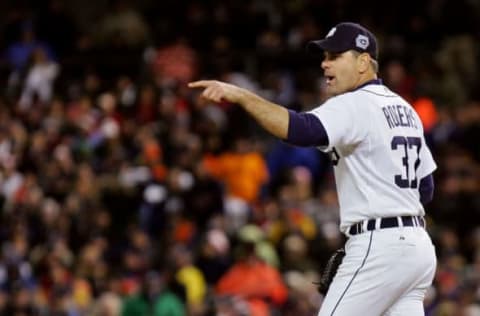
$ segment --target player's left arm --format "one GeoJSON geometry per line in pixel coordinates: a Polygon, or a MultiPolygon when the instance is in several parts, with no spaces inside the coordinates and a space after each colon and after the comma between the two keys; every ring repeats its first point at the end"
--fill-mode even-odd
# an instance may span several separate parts
{"type": "MultiPolygon", "coordinates": [[[[420,163],[416,172],[418,177],[420,180],[419,187],[420,201],[424,206],[428,203],[433,199],[434,189],[434,182],[433,173],[436,169],[437,165],[429,148],[426,143],[425,138],[422,138],[421,143],[421,147],[419,153],[418,159],[417,159],[420,163]]],[[[420,124],[421,129],[420,133],[423,134],[423,126],[420,124]]],[[[417,122],[421,122],[421,120],[417,117],[417,122]]]]}
{"type": "Polygon", "coordinates": [[[421,203],[424,205],[428,203],[433,199],[434,187],[434,181],[433,176],[434,175],[430,174],[429,175],[421,179],[420,182],[419,188],[420,198],[421,203]]]}

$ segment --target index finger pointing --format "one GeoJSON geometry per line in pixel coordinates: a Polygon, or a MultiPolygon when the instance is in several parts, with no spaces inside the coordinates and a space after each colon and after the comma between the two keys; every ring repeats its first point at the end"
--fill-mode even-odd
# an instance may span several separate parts
{"type": "Polygon", "coordinates": [[[202,88],[208,87],[211,81],[207,80],[199,80],[201,81],[197,81],[188,83],[188,87],[193,88],[204,87],[202,88]]]}

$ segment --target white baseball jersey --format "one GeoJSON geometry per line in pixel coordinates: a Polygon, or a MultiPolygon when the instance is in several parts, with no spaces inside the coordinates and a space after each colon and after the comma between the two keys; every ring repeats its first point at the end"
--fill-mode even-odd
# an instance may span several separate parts
{"type": "Polygon", "coordinates": [[[340,207],[340,228],[344,233],[350,225],[366,219],[406,215],[424,215],[424,210],[420,200],[418,187],[421,179],[436,170],[436,165],[425,142],[422,124],[416,112],[405,100],[381,84],[368,84],[353,91],[333,97],[310,112],[319,118],[326,130],[329,140],[329,145],[319,149],[330,153],[334,164],[334,170],[340,207]]]}

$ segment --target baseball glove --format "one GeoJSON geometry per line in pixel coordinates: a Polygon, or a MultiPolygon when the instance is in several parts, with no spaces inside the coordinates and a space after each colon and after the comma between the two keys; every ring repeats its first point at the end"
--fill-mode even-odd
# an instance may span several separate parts
{"type": "Polygon", "coordinates": [[[319,292],[325,296],[336,273],[345,255],[345,251],[342,247],[333,253],[329,259],[321,275],[320,281],[315,283],[319,292]]]}

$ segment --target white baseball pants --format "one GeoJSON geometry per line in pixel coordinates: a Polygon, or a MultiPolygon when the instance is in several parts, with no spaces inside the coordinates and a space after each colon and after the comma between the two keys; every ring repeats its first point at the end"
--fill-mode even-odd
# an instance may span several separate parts
{"type": "Polygon", "coordinates": [[[346,254],[324,300],[319,311],[319,316],[382,316],[419,316],[424,315],[423,300],[427,289],[432,283],[436,268],[436,262],[435,249],[427,232],[422,227],[396,227],[370,231],[349,237],[345,246],[346,254]]]}

